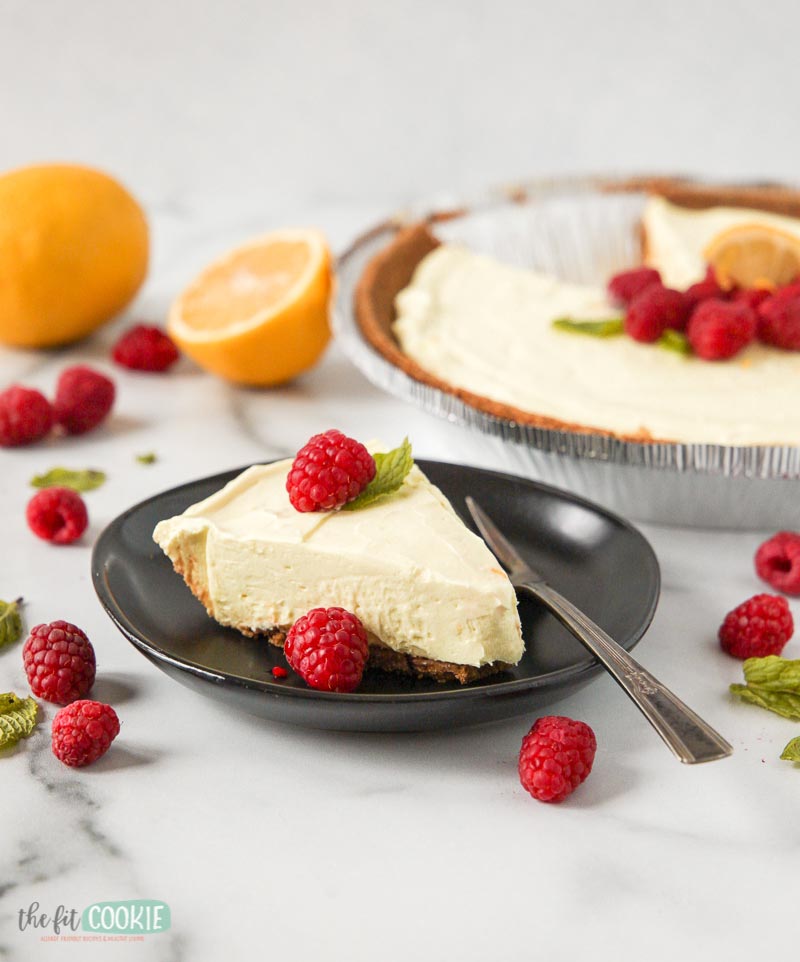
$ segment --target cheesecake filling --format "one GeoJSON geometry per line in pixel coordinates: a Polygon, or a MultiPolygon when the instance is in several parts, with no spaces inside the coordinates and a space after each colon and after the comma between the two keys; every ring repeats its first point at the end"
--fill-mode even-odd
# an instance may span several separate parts
{"type": "Polygon", "coordinates": [[[703,253],[711,241],[719,234],[733,227],[756,224],[772,227],[800,238],[800,219],[752,209],[719,206],[706,209],[691,209],[672,204],[663,197],[651,196],[646,202],[642,217],[642,224],[645,240],[645,259],[647,264],[658,269],[666,286],[683,290],[704,277],[706,269],[703,253]]]}
{"type": "Polygon", "coordinates": [[[517,664],[524,650],[514,588],[483,541],[466,528],[442,493],[414,466],[397,493],[355,511],[300,513],[290,504],[285,483],[291,460],[251,467],[211,497],[188,508],[182,515],[158,523],[153,536],[218,622],[256,632],[290,625],[313,607],[341,606],[359,616],[371,638],[401,653],[477,667],[496,662],[517,664]]]}
{"type": "Polygon", "coordinates": [[[537,271],[514,267],[456,245],[442,244],[421,260],[408,286],[397,295],[394,333],[403,351],[430,373],[452,385],[518,409],[582,427],[624,436],[684,442],[743,445],[800,443],[800,415],[796,406],[800,379],[800,353],[784,351],[754,343],[730,361],[710,362],[623,337],[595,338],[553,329],[552,320],[565,316],[581,320],[620,317],[620,310],[609,304],[603,288],[568,283],[537,271]]]}

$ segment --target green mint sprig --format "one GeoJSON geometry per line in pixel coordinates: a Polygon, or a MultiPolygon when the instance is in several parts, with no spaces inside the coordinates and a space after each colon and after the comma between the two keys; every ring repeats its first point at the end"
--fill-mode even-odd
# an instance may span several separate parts
{"type": "MultiPolygon", "coordinates": [[[[615,337],[624,333],[624,320],[620,318],[604,320],[579,320],[566,317],[562,317],[552,321],[553,328],[564,332],[601,338],[615,337]]],[[[691,355],[693,351],[686,335],[679,331],[667,329],[655,343],[659,347],[686,356],[691,355]]]]}
{"type": "Polygon", "coordinates": [[[762,689],[757,686],[732,684],[730,688],[731,692],[742,700],[758,706],[792,720],[800,720],[800,692],[772,692],[762,689]]]}
{"type": "Polygon", "coordinates": [[[656,342],[657,346],[682,355],[687,356],[693,353],[691,345],[686,335],[679,331],[671,329],[667,329],[656,342]]]}
{"type": "Polygon", "coordinates": [[[13,693],[9,692],[0,695],[0,749],[4,749],[14,745],[19,740],[30,735],[36,726],[37,720],[38,706],[36,701],[30,697],[22,699],[13,693]]]}
{"type": "Polygon", "coordinates": [[[761,658],[751,658],[744,661],[743,668],[745,684],[732,684],[729,689],[736,697],[764,708],[789,719],[800,720],[800,660],[792,660],[771,655],[761,658]]]}
{"type": "Polygon", "coordinates": [[[565,332],[603,338],[612,337],[622,334],[624,330],[624,322],[622,318],[618,318],[603,320],[578,320],[566,317],[562,317],[552,321],[553,328],[565,332]]]}
{"type": "Polygon", "coordinates": [[[87,492],[100,487],[106,480],[106,474],[100,471],[88,469],[76,470],[60,467],[56,467],[43,474],[34,476],[30,483],[35,488],[46,488],[56,486],[70,488],[77,492],[87,492]]]}
{"type": "MultiPolygon", "coordinates": [[[[800,660],[792,660],[772,655],[761,658],[751,658],[744,661],[743,668],[745,684],[732,684],[729,689],[735,696],[745,701],[759,706],[791,720],[800,720],[800,660]]],[[[800,762],[800,737],[795,737],[785,747],[780,758],[787,761],[800,762]]]]}
{"type": "Polygon", "coordinates": [[[398,490],[402,485],[413,465],[412,449],[407,437],[400,446],[388,452],[375,454],[376,473],[373,479],[369,484],[356,498],[345,505],[343,510],[358,510],[371,504],[398,490]]]}
{"type": "Polygon", "coordinates": [[[20,605],[23,599],[19,598],[11,602],[0,601],[0,648],[10,645],[18,641],[22,633],[22,624],[20,612],[20,605]]]}

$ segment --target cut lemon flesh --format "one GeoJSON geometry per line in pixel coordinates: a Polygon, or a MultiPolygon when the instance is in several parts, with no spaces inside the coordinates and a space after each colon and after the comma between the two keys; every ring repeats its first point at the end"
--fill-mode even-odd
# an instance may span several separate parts
{"type": "Polygon", "coordinates": [[[169,315],[168,331],[182,349],[202,367],[236,383],[267,386],[286,382],[315,364],[330,339],[328,305],[332,285],[330,252],[321,233],[311,230],[286,230],[274,232],[245,244],[209,265],[176,300],[169,315]]]}
{"type": "Polygon", "coordinates": [[[707,263],[713,267],[717,280],[723,288],[728,289],[735,287],[772,289],[788,284],[800,275],[800,237],[773,227],[757,224],[741,224],[725,230],[712,239],[705,249],[704,254],[707,263]]]}

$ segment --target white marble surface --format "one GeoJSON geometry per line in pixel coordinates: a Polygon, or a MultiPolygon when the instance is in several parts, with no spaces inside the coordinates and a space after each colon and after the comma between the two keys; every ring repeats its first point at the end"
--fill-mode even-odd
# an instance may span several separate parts
{"type": "MultiPolygon", "coordinates": [[[[394,960],[674,960],[767,958],[794,948],[798,771],[776,757],[797,728],[787,721],[730,700],[726,687],[741,671],[715,647],[714,634],[723,612],[759,589],[749,561],[761,535],[645,527],[661,561],[665,588],[654,623],[636,651],[641,660],[727,735],[736,748],[732,759],[691,770],[676,763],[609,679],[602,678],[556,707],[593,725],[600,743],[595,771],[579,792],[559,808],[529,800],[516,782],[516,751],[532,717],[474,730],[401,737],[322,734],[272,726],[230,711],[169,681],[122,640],[96,602],[89,578],[90,541],[124,507],[175,483],[295,449],[310,433],[334,424],[362,436],[410,434],[420,455],[487,465],[489,452],[466,432],[378,394],[333,347],[320,368],[290,387],[267,393],[233,390],[184,364],[164,379],[112,370],[106,358],[115,327],[73,350],[44,355],[0,351],[0,384],[19,379],[50,390],[60,367],[80,359],[113,371],[120,397],[111,424],[94,435],[0,455],[0,596],[25,595],[27,625],[63,617],[82,625],[96,645],[100,672],[94,695],[116,705],[124,726],[109,755],[85,772],[68,771],[48,751],[49,706],[37,734],[0,762],[0,960],[143,959],[174,962],[261,957],[284,962],[394,960]],[[139,897],[165,900],[172,908],[172,931],[141,944],[47,944],[17,927],[17,911],[37,901],[43,910],[139,897]],[[102,467],[110,481],[87,498],[93,524],[82,545],[58,549],[33,539],[22,518],[31,475],[56,464],[102,467]],[[133,458],[152,449],[160,460],[146,468],[133,458]]],[[[0,168],[54,158],[92,163],[116,173],[145,201],[154,219],[154,270],[131,316],[159,320],[174,291],[210,256],[242,237],[281,223],[319,223],[339,246],[372,217],[419,195],[563,171],[657,169],[746,178],[795,178],[800,134],[790,90],[798,77],[796,39],[800,8],[790,0],[761,5],[678,0],[657,9],[629,0],[584,4],[520,2],[324,2],[161,0],[6,0],[0,11],[0,168]]],[[[0,653],[0,690],[25,690],[19,645],[0,653]]],[[[785,652],[800,657],[797,640],[785,652]]]]}
{"type": "MultiPolygon", "coordinates": [[[[147,663],[115,630],[94,596],[89,573],[90,544],[107,522],[132,503],[182,481],[296,449],[312,432],[334,425],[359,436],[412,437],[419,455],[486,464],[485,450],[468,433],[380,394],[333,347],[317,369],[288,388],[266,392],[234,390],[183,362],[165,377],[128,373],[109,365],[107,353],[119,323],[73,349],[47,354],[0,352],[2,384],[16,379],[50,390],[62,365],[85,360],[114,374],[119,398],[111,423],[91,435],[0,453],[1,522],[0,597],[24,596],[26,625],[65,617],[84,628],[96,647],[100,673],[93,694],[118,708],[123,730],[106,757],[86,771],[65,769],[49,752],[50,705],[35,735],[0,761],[3,825],[0,835],[0,958],[23,962],[41,959],[215,960],[221,957],[362,962],[375,959],[634,960],[767,958],[795,943],[790,924],[796,913],[799,771],[777,757],[797,729],[791,722],[731,700],[726,686],[740,677],[740,665],[719,651],[714,634],[725,611],[760,589],[750,562],[761,535],[644,526],[663,566],[663,593],[654,623],[636,651],[641,660],[727,736],[736,749],[728,760],[692,768],[677,763],[611,681],[603,677],[555,707],[594,726],[599,745],[594,773],[561,807],[538,804],[517,783],[515,754],[533,716],[482,728],[406,736],[334,734],[270,725],[188,691],[147,663]],[[132,898],[160,898],[172,907],[172,929],[141,944],[50,944],[17,927],[17,911],[37,901],[43,911],[132,898]],[[34,539],[23,519],[31,475],[57,464],[107,470],[106,486],[87,495],[92,527],[80,545],[58,548],[34,539]],[[158,463],[142,467],[134,456],[156,451],[158,463]]],[[[172,294],[210,254],[266,225],[269,218],[163,208],[151,211],[157,252],[150,279],[129,316],[159,320],[172,294]]],[[[338,247],[376,212],[367,208],[319,206],[291,211],[292,222],[318,222],[338,247]]],[[[0,690],[26,691],[20,644],[0,653],[0,690]]],[[[785,654],[800,656],[796,639],[785,654]]]]}

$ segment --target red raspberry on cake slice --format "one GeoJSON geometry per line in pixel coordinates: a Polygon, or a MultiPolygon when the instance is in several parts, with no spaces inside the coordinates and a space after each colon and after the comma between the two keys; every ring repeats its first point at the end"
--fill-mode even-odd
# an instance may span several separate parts
{"type": "Polygon", "coordinates": [[[706,361],[725,360],[736,355],[755,339],[757,326],[757,319],[754,311],[744,303],[725,302],[718,300],[705,300],[692,313],[687,330],[688,339],[695,354],[706,361]]]}
{"type": "Polygon", "coordinates": [[[659,285],[651,285],[633,299],[626,312],[624,324],[626,333],[635,340],[650,343],[657,341],[667,329],[684,330],[688,313],[687,303],[682,293],[659,285]]]}
{"type": "Polygon", "coordinates": [[[642,266],[615,274],[609,281],[607,287],[609,299],[613,304],[626,306],[637,296],[653,284],[661,286],[661,277],[658,271],[652,268],[642,266]]]}
{"type": "Polygon", "coordinates": [[[800,284],[793,284],[779,290],[762,301],[758,306],[758,338],[764,343],[783,350],[794,351],[800,350],[800,284]]]}

